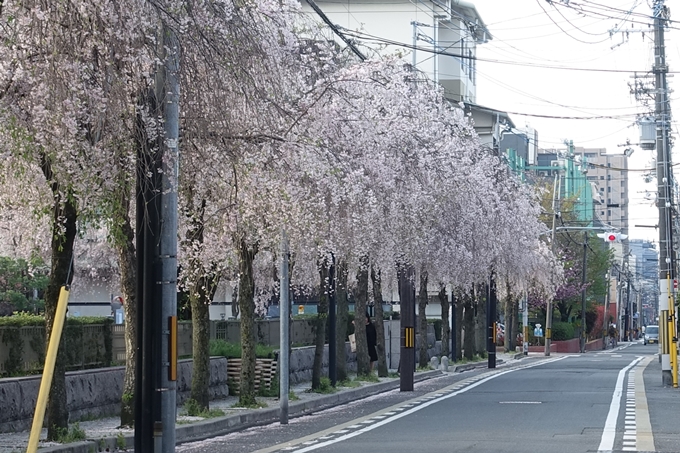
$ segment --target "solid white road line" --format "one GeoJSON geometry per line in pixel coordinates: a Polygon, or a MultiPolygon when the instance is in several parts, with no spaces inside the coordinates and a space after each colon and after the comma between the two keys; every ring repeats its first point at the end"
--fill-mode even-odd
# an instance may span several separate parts
{"type": "Polygon", "coordinates": [[[608,414],[603,431],[601,442],[598,448],[600,452],[613,450],[616,432],[616,428],[621,402],[623,391],[623,383],[626,372],[642,360],[644,358],[639,356],[623,369],[619,371],[608,414]]]}
{"type": "Polygon", "coordinates": [[[527,366],[515,368],[500,372],[479,380],[461,389],[432,400],[423,403],[417,406],[371,425],[331,440],[296,450],[295,453],[304,453],[322,448],[360,435],[416,412],[436,403],[453,397],[466,392],[488,381],[509,373],[534,367],[549,363],[552,363],[567,358],[567,356],[557,357],[558,358],[544,360],[527,366]]]}

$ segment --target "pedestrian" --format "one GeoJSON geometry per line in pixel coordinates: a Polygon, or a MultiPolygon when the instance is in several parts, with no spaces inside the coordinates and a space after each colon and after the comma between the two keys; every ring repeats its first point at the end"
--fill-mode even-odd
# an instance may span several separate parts
{"type": "Polygon", "coordinates": [[[371,321],[368,311],[366,314],[366,333],[368,350],[369,358],[369,373],[372,372],[374,362],[377,362],[378,358],[376,346],[377,346],[377,333],[374,325],[371,321]]]}

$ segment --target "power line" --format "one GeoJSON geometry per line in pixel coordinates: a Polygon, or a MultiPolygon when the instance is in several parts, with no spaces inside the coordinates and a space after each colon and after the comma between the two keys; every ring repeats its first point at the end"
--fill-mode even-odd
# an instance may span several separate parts
{"type": "MultiPolygon", "coordinates": [[[[449,52],[436,50],[373,35],[363,32],[354,31],[338,26],[343,29],[343,34],[354,37],[358,39],[373,40],[382,43],[406,48],[429,53],[463,59],[480,61],[492,63],[548,69],[575,71],[628,74],[633,73],[649,73],[649,70],[627,70],[596,68],[581,68],[551,65],[544,65],[527,62],[522,62],[483,58],[472,55],[466,55],[456,54],[449,52]]],[[[668,71],[669,74],[680,73],[680,71],[668,71]]]]}

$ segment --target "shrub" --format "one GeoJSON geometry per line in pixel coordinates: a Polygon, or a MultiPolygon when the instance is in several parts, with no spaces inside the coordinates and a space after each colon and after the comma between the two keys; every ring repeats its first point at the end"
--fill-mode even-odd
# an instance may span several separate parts
{"type": "Polygon", "coordinates": [[[571,323],[561,322],[556,322],[552,327],[552,340],[561,341],[570,340],[574,338],[574,334],[575,330],[574,327],[571,323]]]}
{"type": "Polygon", "coordinates": [[[314,392],[324,394],[334,393],[336,390],[331,384],[330,378],[326,377],[321,377],[320,380],[320,384],[318,388],[313,390],[314,392]]]}
{"type": "Polygon", "coordinates": [[[65,428],[57,429],[57,441],[64,444],[76,442],[80,441],[85,440],[86,436],[84,431],[77,422],[69,428],[65,428]]]}
{"type": "MultiPolygon", "coordinates": [[[[16,313],[8,317],[0,317],[0,347],[6,347],[10,354],[5,361],[5,374],[12,376],[18,376],[41,372],[45,356],[45,319],[43,315],[35,315],[27,313],[16,313]],[[29,361],[28,354],[38,357],[26,369],[24,363],[29,361]],[[24,328],[29,335],[28,340],[20,333],[24,328]]],[[[112,340],[111,327],[113,320],[105,317],[68,317],[65,323],[60,346],[65,350],[66,366],[68,370],[110,366],[112,362],[112,340]]]]}
{"type": "MultiPolygon", "coordinates": [[[[210,340],[210,356],[219,356],[229,358],[241,358],[241,352],[242,352],[240,344],[230,343],[221,339],[217,339],[213,340],[210,340]]],[[[257,343],[256,346],[256,358],[267,358],[271,359],[275,358],[274,348],[270,346],[257,343]]]]}

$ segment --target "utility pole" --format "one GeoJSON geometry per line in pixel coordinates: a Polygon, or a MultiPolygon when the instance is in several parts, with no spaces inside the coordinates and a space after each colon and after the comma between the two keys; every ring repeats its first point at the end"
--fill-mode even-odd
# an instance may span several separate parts
{"type": "Polygon", "coordinates": [[[655,0],[653,7],[654,27],[655,59],[653,70],[655,77],[655,110],[656,132],[657,166],[658,203],[659,215],[659,306],[660,324],[671,330],[674,335],[660,335],[662,352],[661,356],[662,374],[662,384],[667,385],[672,385],[672,376],[670,358],[670,350],[676,343],[668,340],[675,337],[672,312],[675,308],[671,302],[671,294],[668,282],[674,279],[674,265],[672,227],[672,208],[673,204],[671,186],[673,179],[671,171],[671,154],[669,137],[670,123],[670,114],[667,81],[668,67],[665,56],[664,30],[669,18],[669,10],[664,4],[664,0],[655,0]]]}
{"type": "Polygon", "coordinates": [[[524,355],[528,355],[529,343],[528,344],[529,338],[529,334],[528,311],[528,294],[529,293],[525,292],[523,303],[523,352],[524,355]]]}
{"type": "Polygon", "coordinates": [[[163,130],[157,141],[159,152],[153,153],[144,144],[138,160],[137,233],[138,273],[137,298],[139,305],[138,318],[138,349],[136,367],[135,412],[135,451],[170,453],[175,451],[177,356],[177,210],[179,119],[179,41],[173,29],[164,23],[160,25],[159,64],[155,79],[154,112],[163,118],[163,130]]]}
{"type": "Polygon", "coordinates": [[[581,310],[581,327],[580,350],[581,354],[586,352],[587,335],[586,314],[586,287],[585,285],[586,281],[587,253],[588,235],[587,231],[584,231],[583,255],[582,268],[582,290],[581,299],[582,305],[581,310]]]}
{"type": "MultiPolygon", "coordinates": [[[[488,363],[488,368],[492,369],[496,367],[496,340],[497,332],[496,319],[497,295],[495,273],[491,271],[488,288],[487,297],[488,302],[487,313],[487,320],[488,336],[487,341],[488,363]]],[[[506,325],[506,332],[509,331],[509,326],[506,325]]],[[[507,337],[505,341],[509,341],[507,337]]]]}
{"type": "MultiPolygon", "coordinates": [[[[288,240],[285,230],[282,230],[281,245],[281,273],[280,300],[279,306],[280,310],[280,346],[279,350],[280,380],[280,424],[288,424],[289,406],[289,377],[290,339],[289,335],[290,313],[291,310],[289,298],[289,249],[288,240]]],[[[330,336],[331,343],[334,337],[330,336]]]]}
{"type": "MultiPolygon", "coordinates": [[[[336,308],[337,304],[336,299],[335,257],[331,253],[331,261],[328,274],[328,289],[329,311],[329,331],[328,335],[329,341],[329,378],[333,387],[335,387],[337,383],[337,377],[336,348],[337,344],[336,339],[336,308]]],[[[384,322],[381,318],[378,322],[384,322]]]]}
{"type": "Polygon", "coordinates": [[[413,266],[409,264],[400,263],[398,271],[400,304],[401,310],[400,316],[401,338],[400,362],[399,366],[400,376],[400,391],[414,391],[415,348],[415,271],[413,266]]]}
{"type": "MultiPolygon", "coordinates": [[[[558,213],[557,208],[558,201],[560,197],[560,192],[561,188],[559,175],[559,171],[556,171],[554,182],[552,207],[553,215],[551,249],[553,256],[556,254],[556,233],[558,213]]],[[[545,348],[544,353],[545,356],[550,356],[551,338],[552,318],[553,310],[552,299],[548,299],[546,310],[545,348]]]]}
{"type": "Polygon", "coordinates": [[[630,341],[631,319],[631,304],[630,295],[631,285],[629,269],[627,269],[626,276],[626,301],[625,322],[625,326],[624,341],[630,341]]]}

